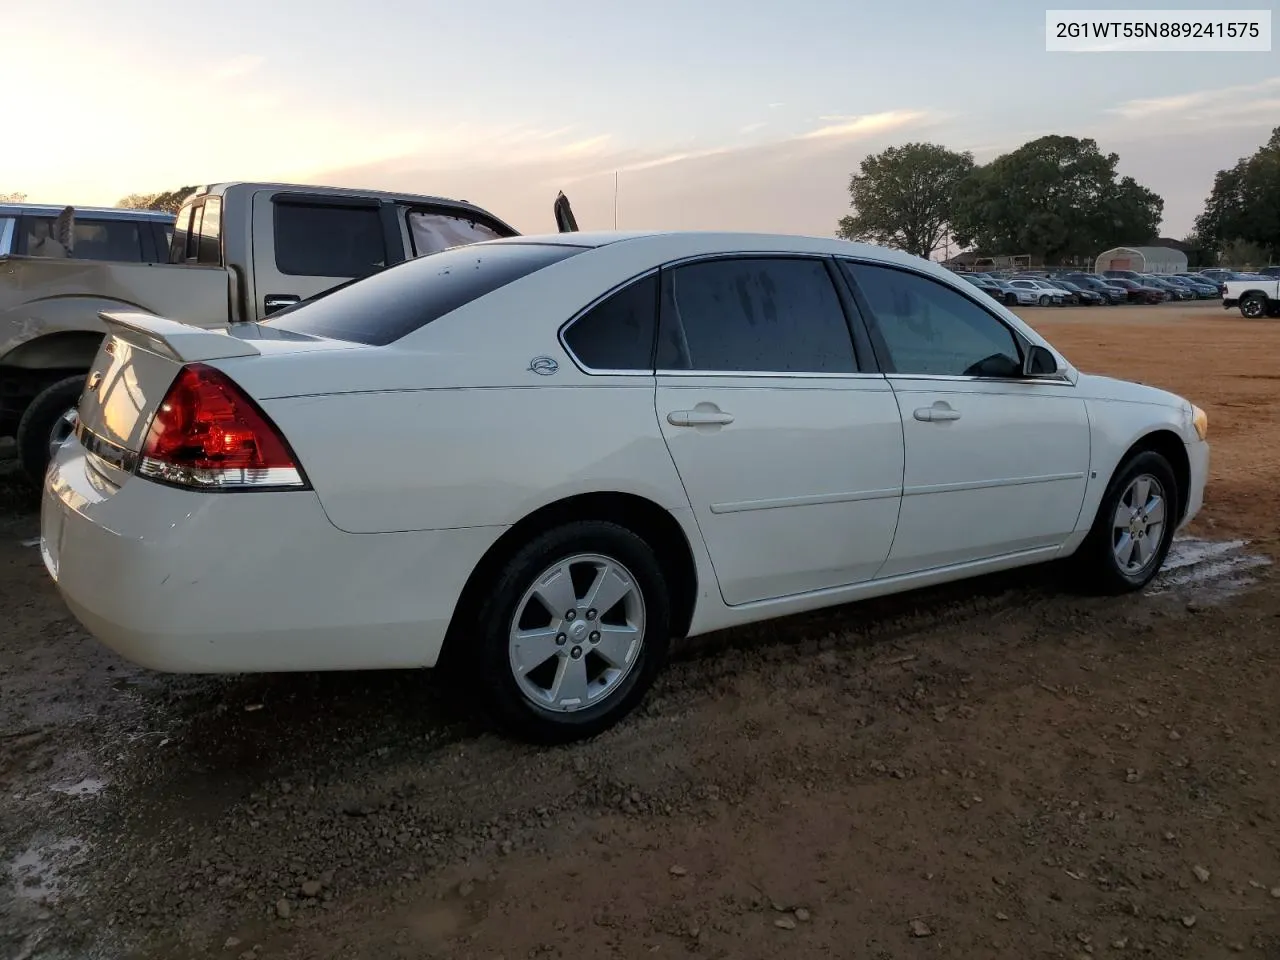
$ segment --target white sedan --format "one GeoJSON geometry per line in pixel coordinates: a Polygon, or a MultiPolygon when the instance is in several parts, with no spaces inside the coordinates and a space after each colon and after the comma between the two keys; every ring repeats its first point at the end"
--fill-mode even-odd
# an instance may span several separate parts
{"type": "Polygon", "coordinates": [[[1204,411],[1160,389],[1080,373],[1020,318],[937,265],[884,248],[823,239],[710,233],[577,234],[483,242],[404,263],[258,323],[211,331],[144,314],[104,315],[108,331],[85,387],[76,432],[57,451],[47,476],[42,511],[42,556],[70,609],[101,641],[142,666],[177,672],[246,672],[455,666],[511,732],[540,741],[565,741],[602,731],[635,707],[655,679],[671,639],[1068,556],[1105,592],[1140,590],[1160,568],[1174,532],[1201,508],[1208,458],[1204,411]]]}

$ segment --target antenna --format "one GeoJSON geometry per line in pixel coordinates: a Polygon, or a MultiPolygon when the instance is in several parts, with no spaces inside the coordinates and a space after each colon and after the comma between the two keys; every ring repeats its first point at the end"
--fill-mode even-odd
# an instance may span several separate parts
{"type": "Polygon", "coordinates": [[[615,185],[613,209],[613,225],[615,231],[617,228],[617,215],[618,193],[618,171],[615,170],[615,185]]]}

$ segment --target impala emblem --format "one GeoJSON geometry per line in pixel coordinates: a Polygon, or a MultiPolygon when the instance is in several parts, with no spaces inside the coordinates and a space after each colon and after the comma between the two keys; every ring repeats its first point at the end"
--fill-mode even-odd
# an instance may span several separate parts
{"type": "Polygon", "coordinates": [[[94,392],[100,385],[103,378],[101,371],[95,371],[90,376],[86,385],[86,392],[94,392]]]}
{"type": "Polygon", "coordinates": [[[538,356],[533,359],[529,365],[528,370],[537,374],[544,376],[554,375],[558,370],[558,363],[552,358],[548,356],[538,356]]]}

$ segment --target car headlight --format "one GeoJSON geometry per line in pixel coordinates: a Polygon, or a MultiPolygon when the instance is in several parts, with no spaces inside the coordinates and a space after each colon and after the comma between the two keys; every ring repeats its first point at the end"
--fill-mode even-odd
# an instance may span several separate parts
{"type": "Polygon", "coordinates": [[[1198,406],[1192,405],[1192,423],[1200,440],[1203,441],[1207,439],[1208,423],[1206,412],[1198,406]]]}

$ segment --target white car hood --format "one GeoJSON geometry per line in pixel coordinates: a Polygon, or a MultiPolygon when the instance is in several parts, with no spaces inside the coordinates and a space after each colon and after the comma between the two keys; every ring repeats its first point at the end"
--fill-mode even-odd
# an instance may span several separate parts
{"type": "Polygon", "coordinates": [[[1080,373],[1076,385],[1082,395],[1091,399],[1151,404],[1179,410],[1190,410],[1190,403],[1184,398],[1168,391],[1139,383],[1098,375],[1080,373]]]}

